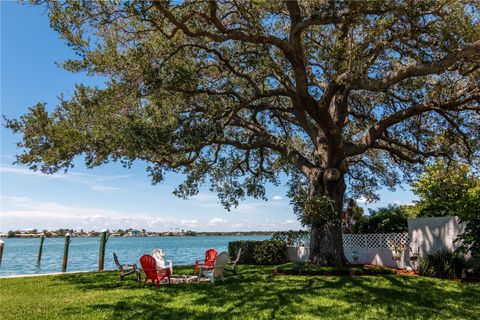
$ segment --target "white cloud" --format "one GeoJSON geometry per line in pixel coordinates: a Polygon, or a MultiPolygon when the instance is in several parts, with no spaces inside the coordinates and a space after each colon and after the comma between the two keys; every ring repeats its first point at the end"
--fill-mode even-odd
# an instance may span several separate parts
{"type": "Polygon", "coordinates": [[[240,222],[232,224],[232,228],[236,229],[240,229],[245,227],[247,225],[243,222],[240,222]]]}
{"type": "Polygon", "coordinates": [[[45,229],[55,229],[65,227],[69,228],[73,226],[78,229],[82,228],[88,230],[92,229],[99,230],[106,228],[111,230],[122,228],[146,228],[153,231],[166,231],[173,227],[197,228],[203,226],[208,226],[216,230],[225,230],[231,226],[226,225],[227,220],[220,218],[215,218],[208,220],[172,218],[159,213],[125,212],[101,208],[67,205],[55,202],[48,202],[36,201],[27,197],[1,197],[2,208],[1,213],[2,220],[1,231],[7,231],[10,229],[15,229],[36,228],[40,230],[45,229]]]}
{"type": "Polygon", "coordinates": [[[397,205],[401,206],[399,205],[413,205],[415,204],[411,201],[407,201],[395,200],[389,203],[390,204],[397,205]]]}
{"type": "Polygon", "coordinates": [[[215,217],[202,215],[194,216],[189,216],[177,211],[172,215],[162,212],[129,212],[99,207],[78,205],[47,201],[37,201],[28,197],[16,196],[1,197],[1,220],[0,231],[5,232],[12,229],[19,229],[36,228],[40,230],[46,229],[71,228],[89,230],[136,228],[140,229],[144,228],[151,231],[166,231],[172,228],[189,229],[200,231],[276,230],[284,230],[288,228],[297,228],[294,220],[278,220],[244,219],[240,220],[234,218],[228,220],[219,216],[215,217]]]}
{"type": "Polygon", "coordinates": [[[35,201],[26,197],[2,197],[2,214],[2,218],[11,217],[18,217],[27,218],[42,217],[55,219],[56,218],[70,217],[87,218],[96,218],[110,215],[115,216],[120,214],[118,211],[89,207],[68,206],[54,202],[47,202],[35,201]],[[16,208],[13,210],[3,210],[5,206],[16,208]]]}
{"type": "Polygon", "coordinates": [[[102,192],[112,192],[123,191],[123,189],[115,187],[102,186],[96,185],[94,185],[90,187],[90,189],[95,191],[102,192]]]}
{"type": "Polygon", "coordinates": [[[199,220],[195,219],[182,219],[180,222],[181,225],[187,227],[191,228],[198,227],[199,225],[199,220]]]}
{"type": "Polygon", "coordinates": [[[131,177],[131,175],[104,175],[90,174],[75,172],[48,174],[44,174],[38,171],[32,171],[25,167],[8,165],[0,163],[0,174],[10,174],[24,176],[30,176],[35,178],[61,180],[83,185],[96,192],[114,192],[123,191],[123,189],[116,187],[99,185],[106,182],[111,182],[115,180],[127,178],[131,177]]]}
{"type": "Polygon", "coordinates": [[[265,219],[263,224],[262,225],[262,230],[275,231],[290,229],[300,229],[301,227],[299,222],[294,220],[279,220],[265,219]]]}
{"type": "Polygon", "coordinates": [[[3,205],[3,201],[10,201],[10,202],[19,204],[28,202],[31,199],[27,197],[1,197],[2,203],[3,205]]]}
{"type": "Polygon", "coordinates": [[[0,164],[0,173],[13,174],[21,175],[34,176],[50,179],[61,179],[68,180],[81,183],[94,182],[100,182],[109,181],[131,177],[131,174],[119,175],[102,175],[81,173],[72,171],[65,173],[59,172],[52,174],[45,174],[38,171],[34,171],[27,168],[26,167],[9,165],[4,164],[0,164]]]}
{"type": "Polygon", "coordinates": [[[0,164],[0,173],[14,174],[21,175],[26,175],[42,177],[49,178],[60,178],[64,176],[65,175],[59,174],[51,175],[43,174],[37,171],[34,171],[21,167],[14,166],[10,165],[0,164]]]}
{"type": "MultiPolygon", "coordinates": [[[[289,207],[284,203],[278,201],[283,199],[283,196],[277,195],[272,198],[273,202],[260,201],[256,202],[242,202],[235,208],[231,208],[231,213],[254,214],[259,214],[269,210],[272,206],[283,207],[289,207]]],[[[218,202],[218,198],[214,193],[201,192],[196,195],[191,197],[189,200],[195,201],[197,206],[207,208],[213,208],[224,209],[222,205],[218,202]]]]}
{"type": "Polygon", "coordinates": [[[207,224],[209,226],[214,226],[216,225],[223,224],[227,223],[227,220],[220,218],[217,217],[217,218],[210,219],[207,224]]]}
{"type": "Polygon", "coordinates": [[[25,228],[26,226],[41,229],[52,229],[75,226],[87,229],[91,229],[100,230],[104,228],[113,229],[132,227],[135,228],[141,228],[147,226],[154,230],[165,229],[177,222],[173,219],[155,216],[150,214],[136,213],[127,213],[101,208],[66,205],[54,202],[45,202],[37,201],[24,197],[1,197],[2,205],[2,230],[25,228]]]}
{"type": "Polygon", "coordinates": [[[237,214],[239,213],[244,214],[264,214],[270,212],[272,207],[282,208],[288,208],[291,206],[283,202],[277,201],[268,202],[264,201],[259,201],[257,202],[246,202],[240,203],[237,208],[232,208],[231,212],[237,214]]]}

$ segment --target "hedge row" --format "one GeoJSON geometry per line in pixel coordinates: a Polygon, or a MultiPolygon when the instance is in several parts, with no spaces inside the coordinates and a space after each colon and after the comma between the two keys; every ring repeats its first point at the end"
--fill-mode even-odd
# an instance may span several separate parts
{"type": "Polygon", "coordinates": [[[239,262],[241,264],[251,264],[268,265],[284,263],[287,261],[287,250],[285,241],[271,240],[266,240],[262,241],[237,241],[229,242],[228,248],[229,254],[234,259],[239,248],[241,248],[241,256],[239,262]]]}
{"type": "Polygon", "coordinates": [[[276,232],[272,235],[271,240],[278,240],[286,242],[289,245],[309,244],[310,240],[310,232],[306,230],[290,230],[286,231],[280,231],[276,232]]]}

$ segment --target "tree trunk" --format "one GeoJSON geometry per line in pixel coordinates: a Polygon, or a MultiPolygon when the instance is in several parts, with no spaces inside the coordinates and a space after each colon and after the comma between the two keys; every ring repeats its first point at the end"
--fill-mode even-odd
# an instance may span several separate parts
{"type": "Polygon", "coordinates": [[[311,226],[310,247],[310,259],[313,263],[321,265],[338,266],[345,266],[348,262],[344,254],[342,237],[341,220],[344,199],[345,185],[343,173],[340,173],[340,177],[334,177],[333,182],[331,177],[323,171],[315,181],[311,181],[310,190],[310,195],[315,196],[328,196],[334,203],[335,214],[328,219],[322,219],[311,226]]]}
{"type": "Polygon", "coordinates": [[[310,259],[313,263],[321,265],[338,266],[343,266],[347,264],[344,254],[341,230],[341,224],[338,218],[338,221],[329,221],[323,224],[319,224],[311,227],[310,246],[310,259]]]}

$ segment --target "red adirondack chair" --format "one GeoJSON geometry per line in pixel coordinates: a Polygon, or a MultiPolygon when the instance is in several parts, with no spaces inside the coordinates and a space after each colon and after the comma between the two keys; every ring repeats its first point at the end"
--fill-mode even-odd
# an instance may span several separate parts
{"type": "Polygon", "coordinates": [[[170,284],[170,278],[171,276],[169,267],[161,270],[157,270],[157,265],[156,261],[152,256],[145,254],[140,259],[140,263],[143,270],[146,276],[144,283],[145,286],[147,279],[151,281],[153,285],[157,285],[158,286],[163,279],[167,278],[170,284]]]}
{"type": "Polygon", "coordinates": [[[212,248],[212,249],[207,250],[205,253],[205,259],[203,260],[196,260],[195,265],[194,273],[196,274],[200,268],[204,270],[208,270],[213,268],[216,259],[218,254],[216,250],[212,248]]]}

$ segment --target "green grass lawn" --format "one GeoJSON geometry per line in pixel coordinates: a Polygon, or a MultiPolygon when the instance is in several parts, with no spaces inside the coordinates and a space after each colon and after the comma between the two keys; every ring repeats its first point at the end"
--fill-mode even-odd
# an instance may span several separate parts
{"type": "MultiPolygon", "coordinates": [[[[142,287],[132,280],[119,281],[115,272],[70,274],[30,278],[0,279],[0,319],[210,319],[318,319],[327,318],[360,319],[368,318],[377,319],[409,318],[428,319],[480,319],[480,284],[462,283],[455,281],[421,277],[393,275],[352,277],[346,276],[277,276],[272,273],[273,267],[241,266],[239,274],[228,276],[225,282],[213,285],[207,282],[156,287],[142,287]]],[[[191,272],[192,268],[177,268],[173,271],[178,274],[191,272]]]]}

